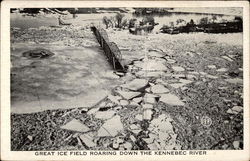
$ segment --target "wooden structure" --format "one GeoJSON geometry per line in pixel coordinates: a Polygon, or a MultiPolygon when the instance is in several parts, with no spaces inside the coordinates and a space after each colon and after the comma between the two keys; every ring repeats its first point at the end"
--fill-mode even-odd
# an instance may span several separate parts
{"type": "Polygon", "coordinates": [[[105,30],[103,29],[98,30],[95,26],[92,26],[91,29],[96,37],[96,38],[100,45],[103,49],[106,56],[109,62],[116,71],[126,72],[122,62],[122,56],[120,51],[117,45],[113,42],[109,42],[108,36],[105,30]]]}

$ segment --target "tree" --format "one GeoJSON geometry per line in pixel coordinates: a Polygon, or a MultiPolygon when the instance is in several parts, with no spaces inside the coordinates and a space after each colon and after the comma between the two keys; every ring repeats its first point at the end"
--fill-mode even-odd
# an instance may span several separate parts
{"type": "Polygon", "coordinates": [[[129,22],[129,28],[135,27],[135,22],[138,20],[134,18],[132,19],[130,19],[129,22]]]}
{"type": "Polygon", "coordinates": [[[112,15],[109,19],[109,24],[110,22],[112,29],[115,25],[115,19],[112,15]]]}
{"type": "Polygon", "coordinates": [[[186,26],[187,24],[187,23],[185,20],[181,19],[177,19],[176,22],[176,26],[186,26]]]}
{"type": "Polygon", "coordinates": [[[120,13],[117,13],[115,17],[117,22],[117,27],[120,28],[121,28],[121,24],[122,20],[125,15],[120,13]]]}
{"type": "Polygon", "coordinates": [[[176,22],[177,25],[181,23],[185,22],[185,20],[181,19],[177,19],[176,22]]]}
{"type": "Polygon", "coordinates": [[[189,23],[189,24],[193,26],[194,24],[194,22],[192,18],[189,23]]]}
{"type": "Polygon", "coordinates": [[[234,20],[242,23],[242,18],[238,16],[236,16],[234,20]]]}
{"type": "Polygon", "coordinates": [[[215,20],[217,20],[217,16],[213,15],[212,17],[212,21],[214,24],[215,20]]]}
{"type": "Polygon", "coordinates": [[[102,20],[105,25],[106,25],[106,29],[108,29],[109,25],[109,21],[110,21],[105,15],[102,20]]]}
{"type": "Polygon", "coordinates": [[[121,24],[121,27],[124,28],[127,26],[127,19],[124,19],[121,24]]]}
{"type": "Polygon", "coordinates": [[[143,25],[147,24],[148,22],[149,24],[154,26],[155,25],[155,21],[153,16],[146,16],[148,17],[144,17],[142,20],[143,25]]]}
{"type": "Polygon", "coordinates": [[[208,24],[208,21],[209,23],[208,17],[204,17],[200,19],[200,24],[208,24]]]}

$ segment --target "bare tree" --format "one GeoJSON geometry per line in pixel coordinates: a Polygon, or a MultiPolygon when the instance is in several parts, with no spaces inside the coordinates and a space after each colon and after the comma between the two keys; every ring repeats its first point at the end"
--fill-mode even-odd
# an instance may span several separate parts
{"type": "Polygon", "coordinates": [[[115,19],[112,15],[108,20],[109,20],[109,23],[113,29],[114,25],[115,27],[115,19]]]}
{"type": "Polygon", "coordinates": [[[105,15],[102,20],[105,25],[106,25],[106,30],[109,26],[109,20],[105,15]]]}
{"type": "Polygon", "coordinates": [[[121,28],[121,26],[122,20],[125,15],[120,13],[117,13],[115,17],[117,22],[117,27],[120,28],[121,28]]]}
{"type": "Polygon", "coordinates": [[[124,19],[121,24],[121,27],[124,28],[127,26],[128,26],[128,22],[127,19],[124,19]]]}

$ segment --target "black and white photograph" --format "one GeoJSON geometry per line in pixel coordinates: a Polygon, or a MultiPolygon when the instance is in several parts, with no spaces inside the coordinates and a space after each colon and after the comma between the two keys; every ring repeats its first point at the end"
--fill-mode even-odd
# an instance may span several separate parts
{"type": "Polygon", "coordinates": [[[182,150],[244,150],[244,115],[245,111],[243,77],[244,70],[243,62],[244,22],[243,7],[110,7],[68,7],[42,7],[10,8],[9,12],[10,16],[10,74],[10,151],[93,151],[101,155],[118,151],[135,151],[147,150],[151,151],[182,150]]]}

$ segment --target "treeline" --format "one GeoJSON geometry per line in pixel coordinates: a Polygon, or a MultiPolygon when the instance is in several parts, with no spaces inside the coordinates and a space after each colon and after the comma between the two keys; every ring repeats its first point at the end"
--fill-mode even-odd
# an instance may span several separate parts
{"type": "Polygon", "coordinates": [[[106,27],[106,29],[109,28],[132,28],[147,25],[151,26],[155,26],[156,25],[155,20],[153,17],[154,16],[146,16],[140,21],[135,18],[127,19],[126,19],[124,14],[120,13],[118,13],[114,16],[109,16],[111,17],[104,16],[102,20],[106,27]]]}
{"type": "Polygon", "coordinates": [[[235,19],[231,21],[228,21],[224,19],[218,21],[216,16],[212,16],[212,18],[204,17],[200,19],[196,24],[192,18],[189,22],[184,21],[186,20],[180,19],[176,20],[176,22],[170,22],[170,24],[169,25],[165,25],[159,30],[164,33],[175,34],[182,33],[197,32],[216,33],[223,33],[238,32],[242,32],[243,30],[243,22],[241,17],[235,17],[235,19]]]}
{"type": "Polygon", "coordinates": [[[121,13],[118,13],[114,16],[109,16],[111,17],[104,16],[102,20],[103,24],[106,26],[106,29],[111,28],[125,28],[128,24],[128,20],[123,18],[125,17],[125,15],[121,13]]]}

